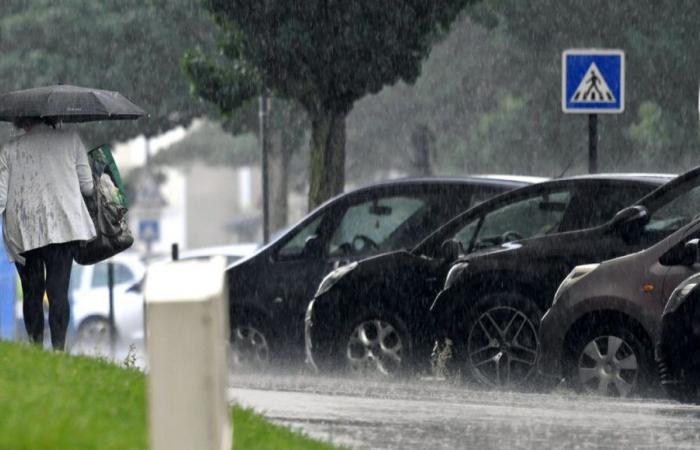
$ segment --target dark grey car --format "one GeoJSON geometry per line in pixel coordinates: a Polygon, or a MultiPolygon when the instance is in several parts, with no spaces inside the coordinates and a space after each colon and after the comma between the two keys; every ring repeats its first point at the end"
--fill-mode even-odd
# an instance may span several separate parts
{"type": "MultiPolygon", "coordinates": [[[[653,344],[658,338],[661,315],[667,300],[677,285],[700,269],[696,256],[697,240],[700,235],[700,221],[694,221],[646,250],[599,263],[577,266],[561,284],[549,309],[543,317],[540,327],[541,352],[539,366],[542,371],[556,380],[565,376],[576,389],[611,396],[629,396],[656,386],[653,344]]],[[[658,221],[647,226],[664,226],[658,221]]]]}

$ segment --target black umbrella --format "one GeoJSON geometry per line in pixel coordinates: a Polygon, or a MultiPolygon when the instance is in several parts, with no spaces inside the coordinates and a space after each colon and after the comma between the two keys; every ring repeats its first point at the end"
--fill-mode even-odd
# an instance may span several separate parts
{"type": "Polygon", "coordinates": [[[0,95],[0,121],[11,121],[23,117],[31,117],[46,118],[64,122],[82,122],[112,120],[132,120],[144,116],[145,112],[139,107],[117,92],[66,85],[55,85],[10,92],[0,95]]]}

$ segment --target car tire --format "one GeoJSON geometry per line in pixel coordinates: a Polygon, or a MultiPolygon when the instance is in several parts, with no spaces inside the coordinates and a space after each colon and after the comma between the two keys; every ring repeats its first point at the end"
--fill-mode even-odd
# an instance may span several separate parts
{"type": "Polygon", "coordinates": [[[347,321],[338,341],[334,347],[333,357],[329,364],[334,366],[344,373],[359,376],[376,376],[392,378],[400,378],[406,376],[410,371],[411,346],[404,324],[393,315],[367,312],[359,315],[353,320],[347,321]]]}
{"type": "Polygon", "coordinates": [[[91,317],[82,321],[78,327],[75,338],[71,347],[71,351],[75,353],[94,356],[108,356],[110,353],[110,324],[108,318],[98,317],[91,317]]]}
{"type": "Polygon", "coordinates": [[[647,346],[639,335],[640,331],[628,324],[618,322],[605,324],[595,327],[581,327],[578,335],[573,337],[564,350],[563,365],[565,378],[576,391],[606,396],[625,397],[649,394],[656,385],[656,373],[652,349],[647,346]]]}
{"type": "Polygon", "coordinates": [[[464,312],[465,319],[463,325],[452,335],[455,351],[452,371],[458,370],[465,382],[475,382],[481,386],[489,388],[520,388],[532,384],[536,377],[536,366],[539,353],[539,341],[538,332],[541,313],[534,301],[516,292],[501,292],[487,295],[478,300],[470,310],[464,312]]]}
{"type": "Polygon", "coordinates": [[[262,321],[254,318],[243,317],[241,320],[236,322],[231,328],[229,352],[229,365],[232,370],[250,371],[253,370],[264,370],[268,369],[272,361],[271,335],[262,321]]]}

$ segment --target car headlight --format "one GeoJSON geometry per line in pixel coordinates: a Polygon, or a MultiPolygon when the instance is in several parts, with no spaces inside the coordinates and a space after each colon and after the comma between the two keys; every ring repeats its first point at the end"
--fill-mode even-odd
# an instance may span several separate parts
{"type": "Polygon", "coordinates": [[[556,303],[565,291],[570,288],[575,284],[586,276],[594,271],[600,264],[596,263],[594,264],[589,264],[576,266],[562,282],[556,292],[553,301],[552,305],[556,304],[556,303]]]}
{"type": "Polygon", "coordinates": [[[676,310],[685,299],[690,292],[699,284],[692,282],[682,286],[678,286],[672,293],[669,298],[668,302],[664,309],[664,314],[672,312],[676,310]]]}
{"type": "Polygon", "coordinates": [[[315,296],[319,296],[327,292],[341,279],[346,275],[353,270],[358,266],[358,262],[352,262],[352,263],[339,267],[327,274],[321,282],[315,296]]]}
{"type": "Polygon", "coordinates": [[[470,265],[466,262],[460,262],[462,263],[457,263],[452,266],[449,271],[445,280],[443,291],[449,289],[459,278],[462,272],[470,265]]]}

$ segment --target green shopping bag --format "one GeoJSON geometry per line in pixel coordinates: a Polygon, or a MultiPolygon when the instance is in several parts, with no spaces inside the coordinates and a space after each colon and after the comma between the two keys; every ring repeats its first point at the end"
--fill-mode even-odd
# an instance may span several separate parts
{"type": "Polygon", "coordinates": [[[117,190],[117,194],[114,200],[122,206],[128,209],[128,200],[122,179],[112,154],[112,147],[108,144],[104,144],[89,151],[88,155],[93,175],[100,179],[103,174],[107,174],[111,179],[117,190]]]}
{"type": "Polygon", "coordinates": [[[122,181],[117,167],[112,156],[110,146],[105,144],[89,151],[88,156],[92,172],[95,189],[90,202],[95,208],[88,208],[95,227],[97,236],[91,241],[81,243],[74,256],[76,262],[83,265],[94,264],[109,258],[120,252],[129,248],[134,242],[133,235],[129,229],[126,215],[128,210],[128,202],[122,181]]]}

